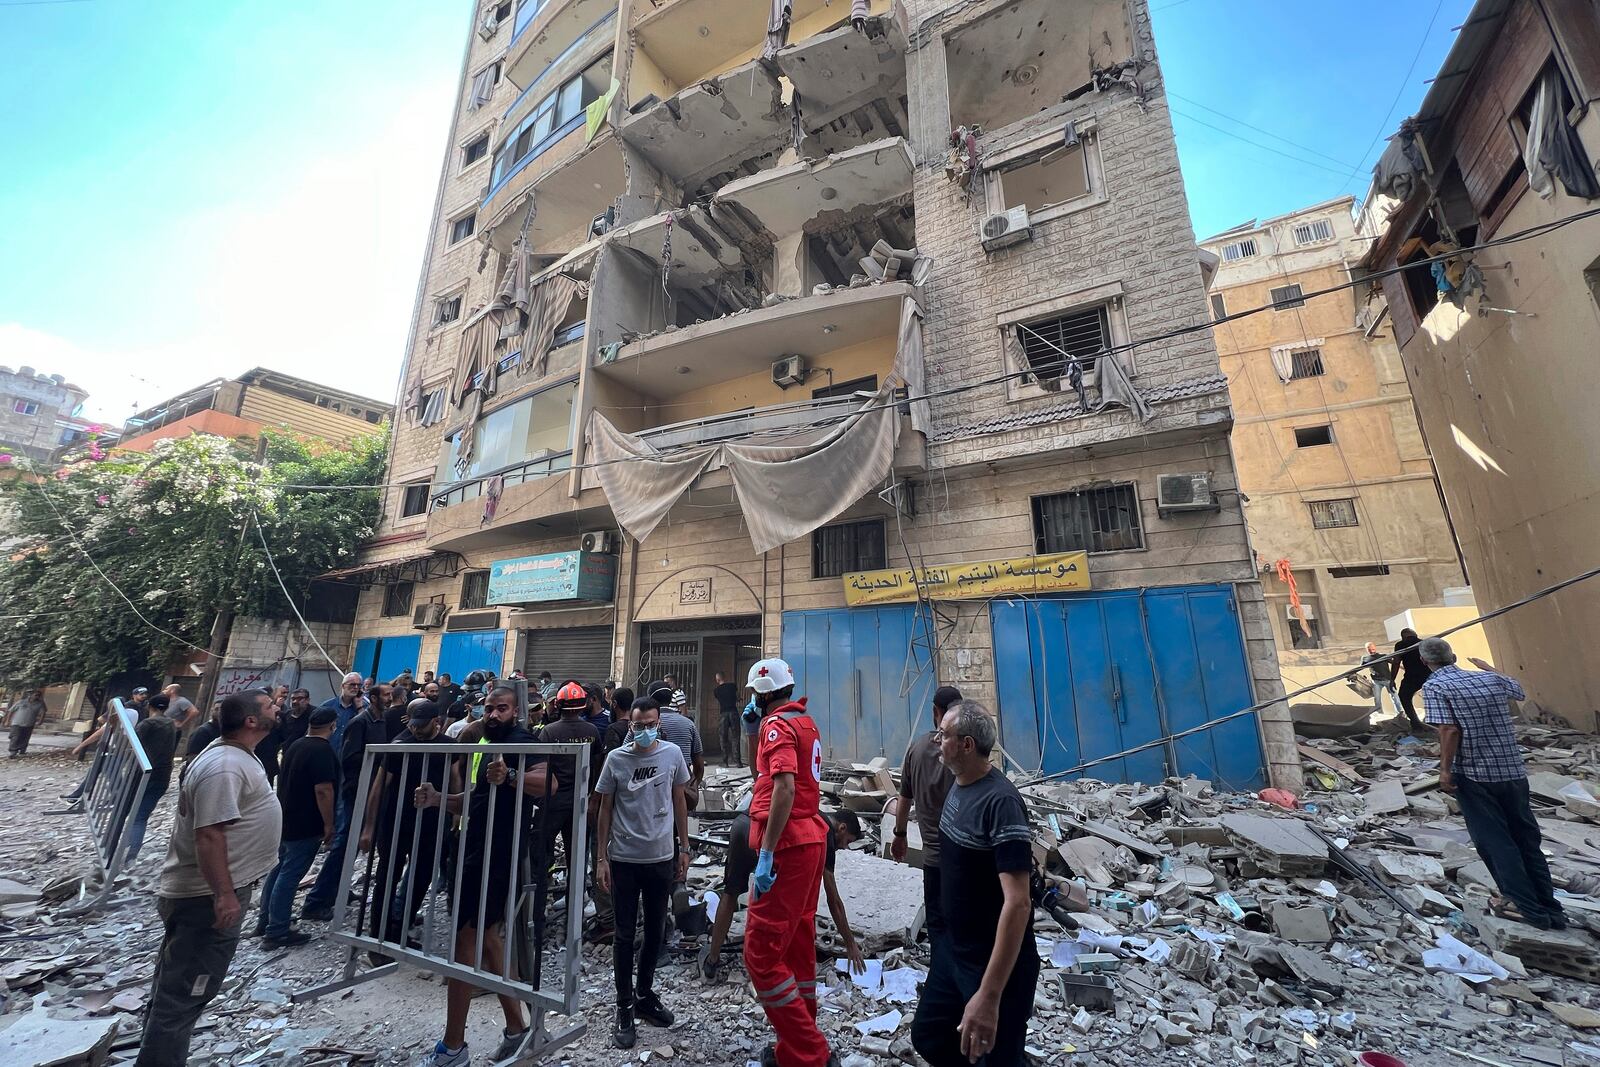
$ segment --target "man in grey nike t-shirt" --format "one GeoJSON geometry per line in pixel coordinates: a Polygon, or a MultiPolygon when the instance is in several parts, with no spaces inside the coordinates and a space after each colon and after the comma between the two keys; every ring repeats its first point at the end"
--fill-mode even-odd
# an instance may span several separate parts
{"type": "Polygon", "coordinates": [[[618,1010],[614,1039],[618,1047],[629,1048],[636,1042],[635,1017],[658,1027],[670,1026],[674,1018],[653,992],[653,980],[671,886],[686,877],[688,856],[686,787],[690,776],[682,749],[660,738],[658,703],[648,697],[634,701],[631,710],[632,738],[607,756],[594,790],[600,795],[597,875],[601,888],[612,891],[615,920],[613,951],[618,1010]],[[634,936],[641,900],[644,913],[644,935],[636,990],[633,982],[634,936]]]}

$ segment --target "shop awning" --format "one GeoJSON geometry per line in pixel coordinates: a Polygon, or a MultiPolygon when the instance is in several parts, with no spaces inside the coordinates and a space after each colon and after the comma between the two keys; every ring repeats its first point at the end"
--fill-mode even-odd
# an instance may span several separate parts
{"type": "Polygon", "coordinates": [[[462,568],[462,559],[457,553],[445,551],[420,553],[397,558],[360,564],[327,572],[318,576],[318,580],[351,583],[365,587],[405,581],[420,582],[435,578],[454,577],[462,568]]]}

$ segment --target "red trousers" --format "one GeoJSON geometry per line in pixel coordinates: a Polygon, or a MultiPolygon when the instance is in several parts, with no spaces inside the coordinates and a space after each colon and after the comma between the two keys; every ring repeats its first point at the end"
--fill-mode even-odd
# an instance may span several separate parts
{"type": "Polygon", "coordinates": [[[824,842],[781,849],[774,856],[777,879],[771,891],[749,904],[743,950],[745,966],[777,1039],[775,1050],[780,1067],[826,1067],[831,1050],[817,1026],[815,916],[825,861],[824,842]]]}

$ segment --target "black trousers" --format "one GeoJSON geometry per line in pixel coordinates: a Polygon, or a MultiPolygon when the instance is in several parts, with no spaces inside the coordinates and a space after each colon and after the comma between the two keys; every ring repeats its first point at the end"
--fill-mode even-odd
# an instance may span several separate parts
{"type": "Polygon", "coordinates": [[[741,717],[737,711],[731,714],[723,713],[720,722],[720,741],[724,763],[738,765],[742,763],[740,746],[742,733],[741,717]]]}
{"type": "Polygon", "coordinates": [[[373,937],[400,944],[404,941],[405,933],[420,911],[434,877],[434,858],[437,841],[437,819],[424,819],[414,855],[412,851],[414,825],[402,824],[392,856],[390,851],[394,828],[380,826],[373,842],[378,855],[374,879],[369,883],[368,928],[373,937]],[[384,898],[384,887],[392,876],[393,880],[388,896],[384,898]]]}
{"type": "Polygon", "coordinates": [[[190,1041],[196,1023],[223,986],[238,945],[244,916],[249,912],[253,885],[235,889],[241,905],[240,919],[224,930],[216,930],[213,897],[157,898],[157,909],[165,929],[152,982],[151,998],[145,1008],[143,1035],[135,1067],[181,1067],[188,1062],[190,1041]]]}
{"type": "Polygon", "coordinates": [[[1527,778],[1497,782],[1478,782],[1458,775],[1456,794],[1470,837],[1504,897],[1512,901],[1527,920],[1537,926],[1549,926],[1552,919],[1563,915],[1563,910],[1555,897],[1548,865],[1540,849],[1541,833],[1529,802],[1529,784],[1527,778]]]}
{"type": "MultiPolygon", "coordinates": [[[[975,1067],[961,1051],[961,1035],[957,1029],[969,1001],[981,985],[982,967],[963,965],[943,946],[935,955],[915,1013],[911,1035],[914,1048],[931,1067],[975,1067]]],[[[976,1061],[976,1067],[1025,1067],[1026,1020],[1031,1016],[1039,966],[1031,935],[1026,936],[1009,982],[1001,994],[994,1048],[976,1061]]]]}
{"type": "Polygon", "coordinates": [[[634,1003],[635,991],[642,998],[653,993],[653,980],[661,945],[674,873],[674,860],[642,864],[619,862],[610,862],[615,926],[613,953],[618,1006],[629,1006],[634,1003]],[[633,973],[636,931],[641,905],[643,912],[643,938],[640,947],[636,988],[633,973]]]}
{"type": "Polygon", "coordinates": [[[1399,696],[1402,707],[1407,718],[1414,725],[1419,724],[1421,721],[1414,707],[1414,698],[1422,689],[1424,683],[1406,678],[1399,685],[1399,696]]]}
{"type": "Polygon", "coordinates": [[[943,936],[946,928],[942,908],[940,871],[937,862],[929,866],[924,856],[923,883],[926,923],[931,948],[937,939],[943,936]]]}

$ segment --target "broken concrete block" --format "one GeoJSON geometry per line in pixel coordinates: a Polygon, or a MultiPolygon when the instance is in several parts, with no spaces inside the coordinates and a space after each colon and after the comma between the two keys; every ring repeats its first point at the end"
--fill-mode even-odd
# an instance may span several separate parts
{"type": "Polygon", "coordinates": [[[1403,783],[1395,778],[1373,783],[1362,796],[1367,815],[1383,815],[1406,810],[1408,802],[1403,783]]]}
{"type": "Polygon", "coordinates": [[[1546,1002],[1544,1006],[1553,1014],[1567,1024],[1576,1028],[1589,1029],[1600,1028],[1600,1012],[1595,1011],[1578,1005],[1558,1002],[1546,1002]]]}
{"type": "Polygon", "coordinates": [[[1283,939],[1296,943],[1325,944],[1333,938],[1327,914],[1320,906],[1299,906],[1286,901],[1277,901],[1268,907],[1268,916],[1276,933],[1283,939]]]}
{"type": "Polygon", "coordinates": [[[36,1008],[0,1033],[0,1064],[35,1067],[50,1067],[54,1064],[103,1063],[118,1030],[118,1021],[114,1019],[75,1020],[52,1018],[42,1009],[36,1008]]]}
{"type": "Polygon", "coordinates": [[[1490,949],[1516,956],[1528,968],[1567,976],[1591,982],[1600,981],[1600,961],[1596,957],[1593,939],[1576,930],[1555,931],[1545,930],[1493,916],[1485,916],[1476,921],[1480,934],[1490,949]]]}
{"type": "Polygon", "coordinates": [[[1328,846],[1301,820],[1289,816],[1278,817],[1247,813],[1234,813],[1222,817],[1221,824],[1228,834],[1231,843],[1262,869],[1281,876],[1296,877],[1321,874],[1328,860],[1328,846]]]}
{"type": "MultiPolygon", "coordinates": [[[[870,941],[903,941],[914,924],[923,901],[922,872],[911,867],[855,850],[840,849],[836,854],[836,883],[843,898],[851,925],[858,934],[870,941]]],[[[819,890],[819,900],[826,915],[826,898],[819,890]]]]}
{"type": "Polygon", "coordinates": [[[1441,862],[1431,856],[1403,853],[1383,852],[1376,855],[1374,864],[1379,873],[1395,884],[1444,884],[1445,872],[1441,862]]]}

